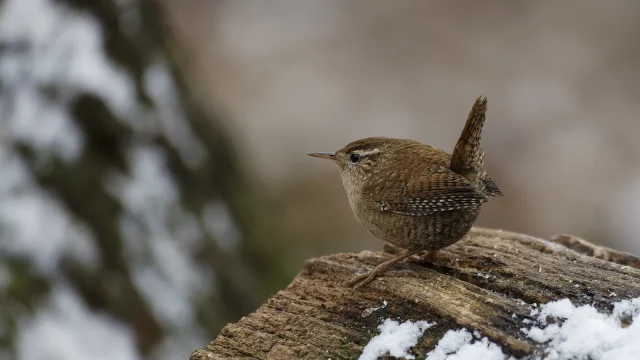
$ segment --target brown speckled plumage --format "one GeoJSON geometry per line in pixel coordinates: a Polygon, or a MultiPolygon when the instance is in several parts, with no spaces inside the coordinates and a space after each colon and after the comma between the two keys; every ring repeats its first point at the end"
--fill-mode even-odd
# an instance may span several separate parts
{"type": "Polygon", "coordinates": [[[459,241],[469,230],[478,217],[482,205],[494,196],[502,195],[496,184],[486,173],[480,141],[487,105],[486,97],[476,100],[452,155],[445,152],[412,140],[384,138],[368,138],[354,141],[335,153],[315,153],[310,155],[333,160],[338,166],[351,207],[358,222],[375,237],[407,250],[402,254],[371,271],[356,278],[352,283],[362,286],[396,262],[422,251],[435,251],[459,241]]]}

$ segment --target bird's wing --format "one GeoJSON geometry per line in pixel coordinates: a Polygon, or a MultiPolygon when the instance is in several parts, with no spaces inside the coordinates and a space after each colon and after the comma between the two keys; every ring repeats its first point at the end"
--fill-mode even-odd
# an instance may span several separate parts
{"type": "Polygon", "coordinates": [[[448,211],[476,207],[488,201],[488,197],[481,192],[463,176],[455,173],[448,168],[436,165],[428,169],[422,174],[403,183],[399,183],[397,188],[388,190],[388,195],[377,201],[375,205],[377,210],[397,213],[414,216],[421,216],[443,211],[448,211]]]}

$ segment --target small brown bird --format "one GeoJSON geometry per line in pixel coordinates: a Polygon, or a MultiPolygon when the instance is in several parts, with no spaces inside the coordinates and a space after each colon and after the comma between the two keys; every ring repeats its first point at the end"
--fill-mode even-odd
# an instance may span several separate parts
{"type": "Polygon", "coordinates": [[[381,264],[369,272],[356,277],[348,283],[355,288],[365,285],[394,264],[413,255],[427,251],[425,259],[433,260],[438,250],[455,243],[464,237],[478,217],[481,206],[491,198],[502,194],[495,182],[486,174],[480,142],[487,106],[487,98],[479,97],[473,106],[461,135],[455,147],[452,155],[440,150],[413,140],[373,137],[354,141],[334,153],[311,153],[307,155],[331,160],[337,165],[353,212],[358,222],[372,235],[398,247],[406,250],[394,258],[381,264]]]}

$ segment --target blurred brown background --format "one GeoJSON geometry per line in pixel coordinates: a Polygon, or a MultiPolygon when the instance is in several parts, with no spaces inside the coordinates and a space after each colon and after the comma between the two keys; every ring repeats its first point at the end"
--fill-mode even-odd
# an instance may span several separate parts
{"type": "Polygon", "coordinates": [[[361,231],[351,216],[336,170],[330,165],[304,156],[307,151],[333,151],[355,139],[369,136],[410,137],[451,152],[474,98],[481,94],[489,97],[489,115],[483,139],[489,171],[507,195],[487,206],[479,224],[545,236],[566,232],[640,255],[640,140],[640,22],[640,3],[634,0],[539,2],[481,1],[286,1],[270,1],[238,1],[206,6],[197,1],[169,2],[189,55],[189,70],[204,99],[224,111],[248,162],[258,170],[284,207],[283,224],[293,232],[296,246],[315,249],[308,255],[379,246],[361,231]]]}
{"type": "Polygon", "coordinates": [[[266,297],[285,286],[300,269],[305,258],[329,253],[381,248],[382,243],[368,235],[353,218],[334,165],[304,155],[311,151],[334,151],[356,138],[379,136],[412,138],[451,152],[475,98],[484,94],[490,101],[483,141],[488,171],[506,195],[485,206],[479,224],[547,237],[556,233],[569,233],[640,255],[640,71],[640,2],[634,0],[541,2],[477,1],[200,0],[0,0],[0,337],[0,358],[111,359],[186,359],[191,351],[212,339],[223,325],[255,309],[266,297]]]}

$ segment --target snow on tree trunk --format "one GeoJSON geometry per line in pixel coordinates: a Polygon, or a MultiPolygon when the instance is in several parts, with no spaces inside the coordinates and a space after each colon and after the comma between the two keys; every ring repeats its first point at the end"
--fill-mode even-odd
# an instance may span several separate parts
{"type": "Polygon", "coordinates": [[[172,47],[158,6],[151,1],[6,0],[0,3],[0,250],[0,351],[19,359],[46,358],[136,359],[145,354],[168,358],[184,357],[223,325],[255,308],[283,280],[280,270],[268,265],[273,263],[267,220],[255,217],[260,206],[243,167],[239,166],[232,146],[218,120],[202,112],[190,96],[171,53],[172,47]]]}

